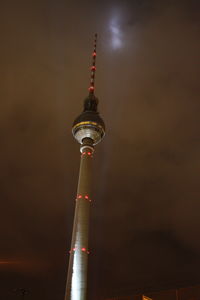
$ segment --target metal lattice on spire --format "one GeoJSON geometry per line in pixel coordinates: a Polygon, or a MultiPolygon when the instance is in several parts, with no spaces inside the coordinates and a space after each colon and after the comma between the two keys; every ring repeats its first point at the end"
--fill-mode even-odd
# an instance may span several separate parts
{"type": "Polygon", "coordinates": [[[94,95],[95,78],[96,66],[96,54],[97,38],[97,34],[95,34],[94,45],[94,47],[92,55],[92,60],[91,71],[90,84],[89,91],[89,95],[94,95]]]}

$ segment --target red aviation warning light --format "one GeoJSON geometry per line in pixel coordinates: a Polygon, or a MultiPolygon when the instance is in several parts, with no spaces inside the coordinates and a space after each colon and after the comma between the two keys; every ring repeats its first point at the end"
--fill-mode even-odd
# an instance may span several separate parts
{"type": "Polygon", "coordinates": [[[94,86],[90,86],[89,89],[89,91],[94,91],[94,86]]]}

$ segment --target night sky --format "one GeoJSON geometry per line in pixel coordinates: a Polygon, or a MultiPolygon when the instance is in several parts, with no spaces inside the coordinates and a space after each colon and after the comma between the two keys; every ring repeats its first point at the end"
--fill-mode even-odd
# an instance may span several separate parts
{"type": "Polygon", "coordinates": [[[135,290],[158,289],[162,287],[187,285],[199,283],[200,255],[200,186],[199,182],[200,162],[200,148],[199,55],[200,51],[199,32],[200,8],[199,1],[147,1],[143,0],[111,1],[26,0],[12,1],[2,0],[0,6],[0,58],[1,62],[0,81],[0,138],[1,198],[0,221],[0,300],[16,299],[12,289],[23,287],[31,290],[26,300],[62,300],[64,296],[70,245],[79,167],[79,146],[72,136],[71,127],[74,119],[82,110],[83,101],[88,92],[90,64],[94,33],[98,32],[96,91],[99,101],[99,110],[106,124],[106,138],[95,148],[93,199],[91,215],[88,300],[97,300],[103,296],[128,294],[135,290]]]}

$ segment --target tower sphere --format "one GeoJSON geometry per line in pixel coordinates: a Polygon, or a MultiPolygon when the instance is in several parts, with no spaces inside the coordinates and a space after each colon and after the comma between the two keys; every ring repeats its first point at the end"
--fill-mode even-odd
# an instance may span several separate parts
{"type": "Polygon", "coordinates": [[[72,131],[73,135],[77,141],[81,144],[82,144],[85,138],[89,138],[93,141],[93,145],[95,145],[101,141],[105,134],[105,125],[97,110],[98,100],[94,95],[89,95],[85,100],[84,105],[84,109],[82,113],[76,118],[73,124],[72,131]]]}

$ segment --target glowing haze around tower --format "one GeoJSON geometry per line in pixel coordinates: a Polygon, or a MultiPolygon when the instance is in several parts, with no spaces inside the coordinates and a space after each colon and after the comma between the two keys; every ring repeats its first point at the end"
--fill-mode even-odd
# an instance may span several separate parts
{"type": "Polygon", "coordinates": [[[79,176],[76,200],[75,214],[74,219],[71,245],[69,262],[66,287],[65,300],[86,300],[87,294],[87,269],[89,249],[88,250],[89,227],[89,217],[91,201],[91,189],[92,165],[94,149],[95,145],[100,142],[105,134],[105,125],[97,110],[98,100],[95,95],[95,83],[96,61],[96,52],[97,34],[95,34],[94,47],[92,55],[92,60],[90,84],[88,97],[84,101],[84,106],[83,111],[75,120],[73,124],[72,131],[74,137],[80,145],[80,150],[81,154],[79,176]]]}

